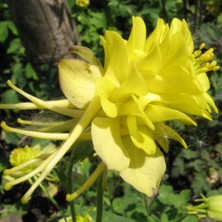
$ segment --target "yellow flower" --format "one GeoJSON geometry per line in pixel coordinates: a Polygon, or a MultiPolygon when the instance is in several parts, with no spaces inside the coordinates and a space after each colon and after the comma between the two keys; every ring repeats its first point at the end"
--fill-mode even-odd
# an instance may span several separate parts
{"type": "Polygon", "coordinates": [[[221,209],[222,203],[222,195],[216,195],[208,197],[206,197],[203,195],[200,196],[203,198],[196,199],[195,202],[202,202],[198,205],[194,206],[189,206],[187,207],[188,213],[197,215],[199,218],[203,218],[208,217],[214,220],[221,221],[222,221],[222,207],[221,209]]]}
{"type": "Polygon", "coordinates": [[[210,119],[211,106],[217,111],[214,102],[207,92],[209,88],[209,82],[206,72],[212,70],[217,70],[216,61],[211,61],[214,57],[211,49],[202,54],[203,44],[198,51],[194,51],[193,40],[185,20],[174,19],[170,26],[159,19],[156,28],[150,36],[146,39],[146,29],[143,20],[138,17],[133,17],[133,27],[129,39],[125,40],[117,32],[107,31],[105,36],[101,38],[105,53],[105,63],[103,69],[86,48],[74,47],[72,50],[90,63],[73,59],[67,60],[62,60],[59,64],[61,88],[68,99],[76,106],[80,108],[86,107],[93,98],[98,98],[102,107],[97,113],[92,122],[91,131],[94,148],[109,169],[119,171],[122,178],[140,191],[150,196],[154,196],[157,192],[161,178],[165,171],[165,163],[163,155],[159,147],[168,153],[169,145],[169,139],[176,139],[186,148],[184,140],[171,128],[164,123],[170,120],[179,120],[184,123],[196,125],[194,116],[199,116],[210,119]]]}
{"type": "MultiPolygon", "coordinates": [[[[55,147],[53,144],[49,144],[43,149],[41,149],[39,145],[37,145],[33,147],[25,146],[24,148],[20,147],[17,148],[12,151],[10,155],[10,162],[13,167],[9,169],[4,170],[4,178],[8,181],[4,186],[5,190],[9,190],[10,189],[15,185],[27,180],[32,184],[36,179],[37,181],[40,171],[39,165],[43,165],[41,164],[46,162],[45,161],[51,154],[55,152],[55,147]]],[[[27,200],[22,198],[22,202],[27,202],[27,200]]],[[[40,187],[44,188],[43,186],[40,187]]]]}
{"type": "Polygon", "coordinates": [[[26,146],[24,148],[20,147],[17,148],[12,151],[10,155],[10,162],[12,166],[17,166],[22,164],[41,155],[42,152],[39,146],[32,147],[26,146]]]}
{"type": "Polygon", "coordinates": [[[80,7],[87,7],[89,5],[90,1],[88,0],[76,0],[76,5],[78,5],[80,7]]]}
{"type": "MultiPolygon", "coordinates": [[[[5,130],[40,138],[63,140],[62,144],[44,160],[36,170],[40,175],[25,196],[25,201],[34,190],[77,141],[86,140],[92,140],[95,151],[102,160],[90,178],[73,195],[67,195],[67,200],[74,198],[80,194],[92,184],[104,170],[104,162],[108,169],[118,171],[123,179],[134,186],[139,191],[151,197],[155,196],[166,167],[162,151],[169,152],[169,139],[174,139],[186,147],[186,143],[179,134],[166,124],[169,120],[177,120],[187,124],[196,125],[195,116],[211,119],[211,106],[216,112],[217,109],[212,98],[208,94],[209,82],[206,72],[219,69],[215,62],[212,48],[204,52],[204,45],[194,52],[193,40],[185,20],[174,19],[170,26],[159,19],[156,28],[147,39],[145,25],[141,17],[133,17],[133,25],[129,39],[125,40],[117,33],[113,31],[107,31],[105,36],[101,38],[105,53],[104,68],[88,48],[77,46],[73,47],[72,51],[85,59],[85,61],[74,59],[64,59],[59,62],[59,79],[62,90],[67,99],[60,101],[43,101],[26,93],[9,82],[8,83],[13,89],[31,101],[30,103],[26,103],[7,105],[0,105],[0,108],[37,109],[47,109],[71,118],[69,120],[46,123],[20,120],[20,123],[39,127],[37,131],[31,131],[9,127],[3,121],[2,126],[5,130]]],[[[35,175],[30,173],[29,177],[35,175]]]]}

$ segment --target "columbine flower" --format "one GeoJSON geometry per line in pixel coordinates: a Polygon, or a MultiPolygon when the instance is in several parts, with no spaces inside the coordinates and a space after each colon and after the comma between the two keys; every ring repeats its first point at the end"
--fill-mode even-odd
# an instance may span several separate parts
{"type": "Polygon", "coordinates": [[[215,220],[220,221],[222,221],[222,195],[217,195],[208,197],[208,198],[203,195],[200,196],[203,198],[196,199],[195,202],[201,202],[199,205],[195,206],[191,206],[187,207],[188,213],[197,215],[199,218],[203,218],[208,217],[215,220]]]}
{"type": "MultiPolygon", "coordinates": [[[[59,62],[59,80],[64,94],[68,100],[60,101],[45,102],[28,94],[9,83],[12,88],[30,100],[32,103],[0,106],[4,108],[18,108],[22,109],[45,108],[70,117],[70,120],[48,123],[43,128],[43,123],[37,123],[41,126],[38,132],[16,129],[10,127],[3,123],[3,128],[9,131],[43,138],[64,140],[60,147],[47,158],[44,163],[40,166],[42,173],[25,196],[31,195],[33,191],[77,140],[88,139],[93,141],[94,149],[102,161],[86,183],[75,193],[67,196],[68,201],[77,196],[93,183],[104,169],[103,161],[108,169],[118,171],[123,179],[134,186],[139,191],[151,197],[157,193],[160,182],[166,168],[163,151],[168,152],[170,139],[174,139],[186,147],[186,143],[179,134],[166,124],[169,120],[178,120],[186,124],[196,125],[195,116],[211,119],[211,107],[217,112],[214,102],[207,92],[209,88],[209,82],[206,72],[219,69],[214,59],[213,48],[205,51],[203,43],[198,50],[194,51],[193,41],[187,24],[184,20],[174,19],[170,26],[159,19],[156,28],[150,36],[146,39],[146,29],[143,20],[138,17],[133,17],[133,27],[128,40],[123,39],[117,32],[107,31],[105,36],[101,38],[105,53],[104,68],[88,48],[77,46],[73,47],[72,51],[85,59],[85,61],[74,59],[64,59],[59,62]]],[[[31,126],[38,124],[30,122],[31,126]]]]}
{"type": "Polygon", "coordinates": [[[195,52],[192,37],[185,21],[174,19],[170,27],[160,19],[154,32],[146,39],[146,29],[143,20],[138,17],[134,17],[132,30],[129,39],[125,40],[116,32],[108,31],[101,39],[105,52],[105,63],[103,69],[86,48],[74,47],[72,50],[90,63],[71,59],[62,60],[59,65],[61,89],[72,104],[80,108],[86,108],[88,104],[92,105],[92,98],[99,99],[101,107],[92,121],[91,130],[94,149],[104,162],[108,168],[119,171],[122,178],[142,192],[151,197],[156,194],[162,176],[165,171],[165,162],[160,147],[167,153],[169,148],[169,139],[176,139],[186,148],[184,140],[171,128],[164,123],[170,120],[179,120],[185,123],[196,125],[194,115],[211,119],[211,105],[215,111],[218,111],[212,99],[208,94],[209,82],[206,72],[212,70],[217,70],[216,62],[212,60],[214,55],[212,49],[202,53],[203,45],[195,52]]]}

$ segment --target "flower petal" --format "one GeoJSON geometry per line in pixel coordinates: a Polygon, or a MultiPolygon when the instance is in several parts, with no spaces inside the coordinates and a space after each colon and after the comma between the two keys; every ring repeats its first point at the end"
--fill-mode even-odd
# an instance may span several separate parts
{"type": "Polygon", "coordinates": [[[156,124],[155,125],[155,131],[154,131],[153,135],[158,144],[163,148],[166,153],[169,151],[169,139],[172,139],[177,141],[186,148],[187,148],[186,142],[183,139],[177,132],[170,127],[163,123],[158,123],[156,124]]]}
{"type": "Polygon", "coordinates": [[[118,114],[119,108],[119,104],[112,101],[110,101],[110,95],[114,89],[115,87],[112,82],[105,77],[104,77],[100,79],[96,82],[96,89],[99,96],[101,100],[101,105],[103,109],[107,116],[115,118],[118,114]]]}
{"type": "Polygon", "coordinates": [[[91,101],[95,94],[95,81],[101,77],[101,73],[98,67],[93,65],[91,65],[83,61],[74,59],[64,59],[59,62],[58,68],[59,66],[59,79],[62,90],[65,95],[72,104],[79,108],[83,108],[91,101]]]}
{"type": "Polygon", "coordinates": [[[188,115],[175,109],[171,109],[167,107],[165,107],[161,105],[156,104],[154,105],[152,104],[148,104],[145,111],[146,115],[153,123],[156,122],[162,122],[170,120],[179,120],[185,123],[190,124],[196,125],[196,124],[195,120],[188,115]]]}
{"type": "Polygon", "coordinates": [[[142,52],[143,50],[146,38],[146,27],[142,18],[138,17],[133,17],[133,25],[131,33],[126,45],[130,58],[132,58],[137,57],[139,52],[141,51],[142,52]]]}
{"type": "Polygon", "coordinates": [[[120,125],[119,120],[118,118],[114,119],[108,118],[100,118],[98,117],[93,120],[91,128],[93,145],[95,150],[100,157],[104,162],[107,165],[108,169],[113,169],[119,171],[123,170],[129,166],[130,160],[128,156],[128,154],[123,145],[121,140],[120,133],[120,125]]]}
{"type": "Polygon", "coordinates": [[[145,153],[151,155],[155,153],[156,151],[156,144],[152,134],[152,132],[148,127],[144,126],[138,126],[137,122],[137,118],[133,116],[129,116],[127,119],[128,127],[130,134],[131,139],[135,146],[145,151],[145,153]]]}
{"type": "Polygon", "coordinates": [[[139,191],[146,194],[146,195],[150,197],[154,197],[157,194],[160,182],[162,177],[165,172],[166,168],[166,166],[163,154],[157,149],[157,152],[153,155],[146,155],[146,154],[143,150],[136,148],[129,138],[124,138],[123,142],[129,154],[131,162],[130,161],[130,165],[127,169],[120,171],[120,175],[126,182],[130,184],[139,191]]]}
{"type": "Polygon", "coordinates": [[[105,53],[105,76],[115,84],[120,84],[125,78],[127,74],[128,70],[128,55],[127,53],[125,40],[117,33],[113,31],[106,31],[104,38],[102,37],[101,36],[101,41],[103,45],[105,53]]]}

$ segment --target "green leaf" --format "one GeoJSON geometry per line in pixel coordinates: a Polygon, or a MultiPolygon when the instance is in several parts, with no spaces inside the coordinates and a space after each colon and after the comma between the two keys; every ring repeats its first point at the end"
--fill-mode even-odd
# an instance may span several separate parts
{"type": "Polygon", "coordinates": [[[196,216],[190,215],[188,216],[181,221],[182,222],[198,222],[198,218],[196,216]]]}
{"type": "Polygon", "coordinates": [[[135,202],[136,203],[138,204],[138,199],[137,192],[133,191],[130,186],[125,186],[124,193],[127,193],[123,197],[117,198],[114,199],[112,203],[113,210],[117,213],[120,214],[124,215],[130,207],[133,208],[131,211],[135,210],[136,206],[135,202]]]}
{"type": "Polygon", "coordinates": [[[9,48],[7,50],[7,54],[16,53],[17,54],[19,50],[20,50],[22,46],[21,42],[19,38],[17,38],[13,39],[10,43],[9,48]]]}
{"type": "Polygon", "coordinates": [[[148,222],[160,222],[160,219],[158,215],[158,217],[154,215],[150,215],[152,216],[148,216],[147,219],[148,222]]]}
{"type": "Polygon", "coordinates": [[[15,25],[12,21],[7,21],[8,30],[9,28],[10,30],[14,35],[18,36],[18,32],[15,25]]]}
{"type": "Polygon", "coordinates": [[[1,94],[1,103],[14,103],[18,102],[18,95],[14,90],[10,89],[7,90],[1,94]]]}
{"type": "Polygon", "coordinates": [[[8,31],[7,22],[3,21],[4,22],[0,22],[0,42],[3,42],[7,39],[8,35],[8,31]]]}
{"type": "Polygon", "coordinates": [[[111,212],[106,211],[104,212],[103,213],[103,222],[115,222],[113,221],[118,222],[135,222],[135,221],[129,218],[123,217],[124,216],[119,216],[115,214],[114,214],[111,212]]]}
{"type": "Polygon", "coordinates": [[[163,222],[169,222],[168,217],[169,216],[165,213],[162,213],[161,216],[160,221],[163,222]]]}
{"type": "Polygon", "coordinates": [[[33,69],[31,64],[29,63],[27,64],[26,64],[25,68],[24,72],[25,70],[25,74],[28,79],[38,80],[38,77],[34,69],[33,69]]]}
{"type": "Polygon", "coordinates": [[[166,205],[173,205],[177,210],[187,204],[190,198],[190,190],[183,190],[178,194],[173,193],[172,186],[162,185],[160,189],[159,194],[157,197],[160,202],[166,205]]]}
{"type": "Polygon", "coordinates": [[[190,199],[191,191],[187,189],[186,190],[182,190],[179,195],[178,203],[178,207],[180,204],[180,206],[184,206],[184,205],[188,204],[188,203],[190,199]]]}

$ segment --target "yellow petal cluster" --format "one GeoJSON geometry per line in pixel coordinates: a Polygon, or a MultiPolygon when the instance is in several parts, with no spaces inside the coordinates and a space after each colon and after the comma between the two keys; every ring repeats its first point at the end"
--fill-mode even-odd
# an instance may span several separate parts
{"type": "MultiPolygon", "coordinates": [[[[20,133],[34,137],[61,140],[63,141],[60,146],[49,155],[36,172],[42,170],[41,174],[25,196],[30,195],[39,184],[77,141],[86,140],[92,140],[96,153],[110,170],[116,170],[125,181],[131,184],[139,191],[151,197],[157,193],[160,182],[166,168],[163,152],[169,152],[170,139],[176,140],[186,148],[186,143],[180,135],[168,125],[168,121],[175,120],[180,121],[185,124],[191,124],[196,125],[195,116],[211,119],[211,107],[217,112],[217,108],[208,92],[210,86],[207,72],[219,69],[214,59],[213,49],[205,50],[203,43],[198,50],[194,51],[194,43],[186,21],[175,18],[170,25],[159,19],[153,32],[147,38],[145,22],[139,17],[133,17],[133,24],[129,39],[123,39],[117,32],[107,31],[101,39],[105,55],[103,67],[90,50],[81,46],[74,46],[71,51],[82,57],[84,61],[77,59],[64,59],[59,62],[59,79],[61,88],[67,100],[57,101],[43,101],[26,93],[9,82],[8,83],[13,89],[32,102],[26,103],[6,105],[0,105],[0,108],[9,109],[47,109],[70,118],[69,120],[51,122],[47,123],[19,120],[20,123],[38,126],[38,131],[31,131],[13,128],[4,123],[1,124],[4,129],[10,132],[20,133]]],[[[93,183],[104,170],[104,164],[100,163],[95,171],[79,191],[67,197],[68,201],[77,196],[93,183]]]]}
{"type": "MultiPolygon", "coordinates": [[[[89,102],[91,98],[83,100],[87,103],[79,104],[78,99],[72,91],[77,90],[87,97],[98,95],[101,105],[101,110],[92,121],[91,131],[94,148],[108,168],[119,171],[123,179],[148,196],[154,196],[157,192],[160,180],[165,171],[165,162],[160,147],[167,153],[169,149],[169,139],[177,140],[186,148],[186,143],[173,129],[165,124],[170,120],[178,120],[186,124],[196,125],[195,116],[211,119],[211,107],[217,112],[214,102],[207,92],[209,88],[209,82],[206,72],[217,69],[212,49],[203,52],[204,45],[195,51],[192,37],[185,20],[173,19],[170,26],[161,19],[157,21],[157,26],[150,36],[146,38],[146,27],[141,17],[133,17],[133,27],[128,40],[123,39],[119,34],[113,31],[106,31],[105,36],[101,38],[105,54],[105,62],[103,69],[82,53],[80,47],[77,53],[90,63],[85,62],[85,68],[84,75],[90,82],[89,87],[86,91],[81,85],[79,80],[66,83],[60,81],[63,92],[75,106],[81,108],[89,102]],[[90,95],[87,90],[91,90],[90,95]],[[88,70],[97,70],[92,72],[88,70]]],[[[84,63],[76,60],[64,60],[59,64],[60,72],[60,80],[68,81],[67,75],[74,79],[79,75],[73,70],[78,66],[73,63],[84,63]]]]}

